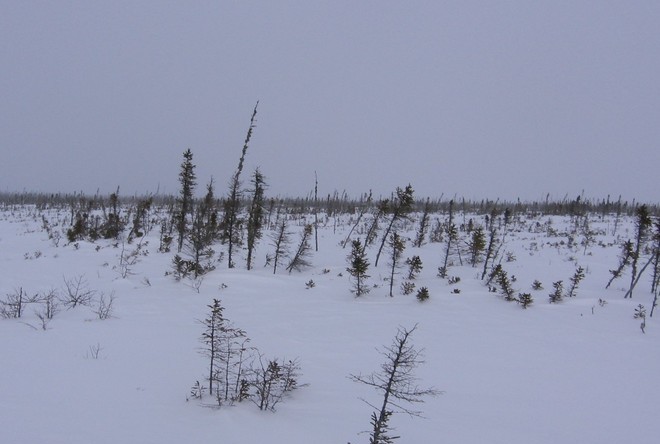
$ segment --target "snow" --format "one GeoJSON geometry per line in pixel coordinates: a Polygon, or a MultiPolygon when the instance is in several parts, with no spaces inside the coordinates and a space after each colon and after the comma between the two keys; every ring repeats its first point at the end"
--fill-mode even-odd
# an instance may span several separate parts
{"type": "MultiPolygon", "coordinates": [[[[225,261],[205,277],[197,293],[191,284],[165,275],[174,253],[159,253],[157,228],[148,235],[148,252],[123,280],[116,269],[120,252],[111,241],[78,242],[78,248],[64,239],[55,247],[41,226],[41,213],[29,205],[0,211],[0,300],[20,287],[30,294],[63,287],[63,279],[83,275],[92,289],[116,296],[113,318],[100,321],[90,307],[63,308],[43,330],[31,303],[21,319],[0,319],[0,430],[6,443],[168,443],[220,441],[234,443],[367,443],[371,408],[360,399],[378,404],[378,393],[349,379],[348,375],[377,371],[383,359],[378,350],[391,343],[398,327],[419,326],[411,338],[416,347],[424,349],[425,364],[416,369],[421,385],[444,391],[420,405],[424,419],[395,413],[391,422],[402,443],[613,443],[646,441],[658,431],[655,408],[660,400],[660,385],[654,381],[660,373],[660,329],[651,317],[643,334],[632,314],[639,303],[651,307],[648,279],[642,281],[632,300],[623,300],[627,274],[605,291],[610,269],[617,265],[620,242],[632,236],[633,222],[627,218],[614,237],[612,217],[592,216],[591,227],[602,230],[585,254],[578,235],[575,246],[550,245],[567,239],[534,229],[534,222],[546,223],[548,216],[528,220],[507,234],[505,249],[515,255],[515,261],[502,263],[518,291],[531,292],[536,301],[526,310],[489,291],[479,278],[481,267],[451,266],[448,275],[462,278],[455,286],[436,276],[445,244],[428,243],[418,250],[408,242],[403,258],[419,254],[425,266],[416,284],[430,288],[430,300],[420,304],[413,295],[388,297],[386,261],[370,269],[368,283],[380,285],[368,294],[355,299],[346,269],[349,249],[338,246],[351,228],[348,217],[340,215],[337,224],[329,217],[319,228],[319,251],[312,256],[312,267],[298,274],[262,267],[264,255],[272,249],[267,234],[260,241],[255,269],[227,268],[225,261]],[[300,358],[303,386],[269,413],[248,402],[216,409],[210,396],[202,402],[187,399],[191,386],[207,374],[206,360],[199,352],[203,320],[214,297],[222,301],[225,317],[247,332],[252,344],[268,357],[300,358]],[[556,305],[547,303],[553,282],[562,279],[566,286],[578,263],[587,270],[576,296],[556,305]],[[530,290],[534,278],[543,282],[544,290],[530,290]],[[317,284],[308,290],[305,285],[311,278],[317,284]]],[[[560,233],[571,227],[568,217],[552,216],[552,226],[560,233]]],[[[62,230],[66,212],[50,211],[42,213],[62,230]]],[[[417,227],[408,223],[409,238],[417,227]]],[[[369,256],[372,262],[377,248],[371,247],[369,256]]]]}

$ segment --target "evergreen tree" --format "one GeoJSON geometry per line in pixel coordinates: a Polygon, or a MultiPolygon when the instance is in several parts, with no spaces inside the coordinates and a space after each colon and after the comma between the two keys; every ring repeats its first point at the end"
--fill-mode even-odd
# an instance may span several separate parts
{"type": "Polygon", "coordinates": [[[581,266],[578,266],[574,274],[570,279],[571,284],[568,291],[567,296],[572,297],[576,296],[576,291],[580,282],[584,279],[585,275],[584,270],[581,266]]]}
{"type": "Polygon", "coordinates": [[[399,264],[403,251],[405,248],[405,241],[397,232],[393,232],[390,237],[388,241],[389,254],[390,277],[389,286],[389,296],[393,298],[393,292],[394,278],[396,270],[399,266],[399,264]]]}
{"type": "Polygon", "coordinates": [[[623,245],[621,253],[619,257],[619,266],[614,270],[609,270],[612,275],[605,288],[608,289],[614,280],[621,276],[625,267],[629,265],[634,253],[633,250],[633,244],[631,240],[627,240],[623,245]]]}
{"type": "Polygon", "coordinates": [[[176,228],[178,235],[178,246],[177,251],[180,253],[183,247],[185,236],[187,229],[187,215],[192,214],[193,204],[193,195],[196,184],[196,176],[194,171],[196,166],[192,163],[193,159],[193,154],[189,148],[183,154],[184,159],[181,165],[181,169],[179,175],[179,180],[181,187],[178,200],[178,209],[175,216],[176,222],[176,228]]]}
{"type": "Polygon", "coordinates": [[[470,261],[473,267],[475,267],[486,247],[485,235],[482,227],[480,226],[472,231],[471,240],[468,244],[471,259],[470,261]]]}
{"type": "Polygon", "coordinates": [[[190,257],[190,266],[195,278],[208,272],[216,268],[212,264],[212,258],[215,253],[212,246],[218,235],[217,208],[216,210],[213,186],[213,180],[207,186],[207,192],[204,199],[195,209],[192,223],[186,238],[185,248],[190,257]]]}
{"type": "Polygon", "coordinates": [[[410,183],[405,189],[397,188],[396,191],[396,198],[390,207],[392,214],[389,224],[383,236],[380,247],[377,254],[375,262],[375,266],[377,266],[381,252],[395,223],[400,220],[406,218],[412,209],[414,203],[414,199],[413,195],[414,191],[410,183]]]}
{"type": "Polygon", "coordinates": [[[224,210],[223,233],[222,239],[227,243],[228,249],[228,267],[233,268],[235,264],[233,258],[234,246],[239,245],[241,240],[240,231],[242,222],[239,217],[240,209],[240,201],[242,196],[240,176],[243,169],[245,157],[255,124],[257,109],[259,102],[257,101],[252,114],[249,127],[237,169],[230,182],[229,194],[225,202],[224,210]]]}
{"type": "Polygon", "coordinates": [[[427,198],[419,224],[415,240],[413,246],[419,248],[425,243],[425,239],[428,231],[429,225],[430,202],[430,198],[427,198]]]}
{"type": "Polygon", "coordinates": [[[222,346],[221,341],[221,331],[224,326],[225,321],[223,315],[224,308],[220,305],[219,299],[214,299],[212,304],[207,307],[211,309],[209,317],[202,322],[206,330],[202,333],[201,342],[205,345],[201,352],[209,359],[209,392],[212,396],[214,385],[216,381],[215,375],[217,371],[220,359],[220,355],[222,346]]]}
{"type": "MultiPolygon", "coordinates": [[[[653,245],[652,249],[653,261],[653,270],[652,285],[651,289],[652,293],[657,293],[658,288],[660,284],[660,217],[655,220],[654,226],[655,230],[653,234],[653,245]]],[[[652,306],[651,313],[654,311],[652,306]]]]}
{"type": "Polygon", "coordinates": [[[369,292],[369,288],[365,285],[364,281],[368,278],[367,272],[370,264],[363,249],[362,242],[358,239],[352,241],[352,249],[350,254],[347,258],[350,265],[347,269],[347,271],[355,280],[352,292],[358,297],[369,292]]]}
{"type": "Polygon", "coordinates": [[[307,224],[304,228],[296,252],[286,268],[290,274],[294,269],[297,271],[301,271],[302,269],[310,266],[309,257],[311,254],[310,238],[312,234],[312,224],[307,224]]]}
{"type": "Polygon", "coordinates": [[[257,241],[261,238],[262,234],[264,206],[264,191],[266,186],[264,177],[257,167],[253,175],[252,182],[252,198],[249,211],[247,225],[247,269],[250,270],[252,268],[253,254],[257,241]]]}
{"type": "Polygon", "coordinates": [[[652,221],[649,215],[647,205],[641,205],[636,212],[636,237],[634,249],[631,260],[631,265],[632,273],[630,287],[624,298],[632,298],[632,295],[635,284],[638,277],[638,265],[644,245],[648,236],[648,230],[651,225],[652,221]]]}
{"type": "Polygon", "coordinates": [[[390,203],[389,199],[382,199],[378,204],[376,213],[368,229],[365,237],[365,241],[363,247],[364,251],[376,238],[380,219],[389,211],[390,207],[390,203]]]}
{"type": "Polygon", "coordinates": [[[408,265],[408,274],[407,279],[411,280],[415,279],[418,274],[420,273],[423,268],[423,264],[421,258],[416,255],[407,259],[405,263],[408,265]]]}
{"type": "Polygon", "coordinates": [[[103,204],[104,222],[98,231],[101,236],[105,239],[118,239],[124,228],[124,223],[121,218],[120,214],[119,191],[119,187],[116,192],[111,194],[109,198],[110,207],[110,211],[106,212],[105,204],[104,206],[103,204]]]}
{"type": "Polygon", "coordinates": [[[495,227],[495,218],[497,217],[497,213],[494,207],[490,214],[489,225],[489,238],[487,247],[485,252],[483,269],[481,277],[482,281],[484,279],[487,273],[488,265],[490,260],[494,258],[496,251],[497,241],[498,243],[497,234],[497,230],[495,227]]]}
{"type": "Polygon", "coordinates": [[[448,263],[450,255],[451,247],[454,241],[458,240],[458,231],[453,221],[454,215],[454,201],[450,199],[449,205],[449,209],[448,220],[445,225],[445,231],[447,235],[447,241],[443,263],[443,266],[439,268],[439,276],[444,279],[447,275],[447,271],[448,263]]]}
{"type": "Polygon", "coordinates": [[[276,230],[271,237],[274,249],[273,262],[273,274],[276,274],[278,265],[283,258],[287,257],[288,253],[288,246],[290,242],[290,234],[287,230],[287,224],[285,219],[283,218],[279,223],[276,230]]]}
{"type": "Polygon", "coordinates": [[[563,299],[563,281],[560,280],[553,283],[554,292],[549,295],[549,301],[550,303],[554,303],[561,302],[563,299]]]}

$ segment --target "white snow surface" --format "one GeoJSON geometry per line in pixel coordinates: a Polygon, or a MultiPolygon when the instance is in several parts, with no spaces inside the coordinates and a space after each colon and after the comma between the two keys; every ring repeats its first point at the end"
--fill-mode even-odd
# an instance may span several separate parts
{"type": "MultiPolygon", "coordinates": [[[[386,259],[369,271],[370,294],[355,298],[346,268],[349,249],[339,246],[351,227],[348,215],[323,219],[319,229],[319,251],[312,254],[312,268],[290,274],[263,267],[265,254],[272,250],[267,232],[260,241],[255,270],[247,271],[241,256],[235,269],[227,269],[226,260],[204,278],[198,293],[189,283],[167,276],[174,253],[158,253],[158,227],[149,232],[145,255],[124,280],[117,271],[120,249],[107,240],[54,245],[40,225],[42,213],[61,231],[66,212],[39,212],[33,207],[16,207],[0,212],[0,298],[22,287],[28,294],[63,288],[63,278],[83,275],[92,289],[116,296],[113,318],[100,321],[89,306],[60,311],[43,331],[31,305],[21,319],[0,319],[0,442],[11,443],[87,444],[216,442],[233,443],[331,444],[367,443],[371,409],[362,399],[379,405],[379,393],[350,380],[348,375],[376,371],[384,360],[378,351],[390,344],[398,328],[418,326],[411,339],[416,347],[424,350],[425,363],[417,368],[420,386],[435,388],[444,392],[415,407],[423,411],[423,419],[395,413],[391,421],[401,443],[526,444],[652,442],[658,433],[657,410],[660,400],[660,327],[655,318],[648,318],[645,335],[632,315],[637,304],[652,306],[648,280],[643,278],[632,300],[623,298],[629,274],[604,288],[618,261],[620,242],[633,236],[633,221],[625,220],[613,237],[613,216],[592,216],[592,228],[602,230],[585,252],[578,234],[575,248],[566,246],[567,236],[550,237],[546,231],[535,232],[534,224],[551,222],[560,233],[570,227],[569,217],[545,216],[520,220],[508,234],[504,248],[515,255],[515,261],[502,263],[519,291],[531,292],[536,301],[527,310],[489,291],[479,278],[481,267],[453,265],[448,274],[462,278],[455,286],[436,276],[445,244],[432,242],[414,249],[409,241],[403,258],[419,254],[425,266],[415,285],[429,287],[430,299],[422,304],[412,295],[388,295],[386,259]],[[221,299],[225,317],[247,332],[252,344],[268,357],[300,358],[303,384],[272,412],[262,412],[251,402],[216,408],[212,399],[187,400],[191,386],[207,374],[207,359],[199,353],[203,319],[213,298],[221,299]],[[578,263],[587,273],[575,296],[558,304],[547,303],[553,282],[562,279],[566,286],[578,263]],[[531,290],[535,278],[543,282],[544,290],[531,290]],[[101,346],[97,360],[90,353],[93,346],[101,346]],[[311,279],[317,285],[307,290],[305,283],[311,279]]],[[[304,220],[291,219],[291,227],[300,231],[304,220]]],[[[406,234],[412,239],[417,224],[409,223],[406,234]]],[[[483,216],[471,215],[476,223],[483,223],[483,216]]],[[[372,264],[377,248],[369,247],[372,264]]],[[[404,280],[401,268],[396,287],[404,280]]]]}

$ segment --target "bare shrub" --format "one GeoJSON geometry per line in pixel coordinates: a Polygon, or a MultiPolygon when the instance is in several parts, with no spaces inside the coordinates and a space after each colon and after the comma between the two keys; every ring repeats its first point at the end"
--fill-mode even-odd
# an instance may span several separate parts
{"type": "Polygon", "coordinates": [[[91,304],[96,291],[89,288],[89,284],[84,275],[79,275],[72,278],[63,277],[64,283],[64,293],[61,298],[61,302],[68,308],[74,308],[78,305],[83,305],[88,306],[91,304]]]}
{"type": "Polygon", "coordinates": [[[106,299],[105,293],[100,293],[100,296],[94,309],[93,310],[96,314],[100,320],[104,320],[108,319],[112,317],[113,310],[113,306],[115,299],[115,294],[114,289],[106,299]]]}

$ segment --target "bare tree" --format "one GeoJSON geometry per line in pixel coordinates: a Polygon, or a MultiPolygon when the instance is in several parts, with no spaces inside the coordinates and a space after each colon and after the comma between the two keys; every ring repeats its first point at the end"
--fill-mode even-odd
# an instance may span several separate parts
{"type": "Polygon", "coordinates": [[[96,290],[90,289],[87,281],[84,275],[79,275],[72,278],[63,277],[65,287],[61,302],[68,308],[74,308],[78,305],[83,305],[88,306],[91,304],[92,300],[96,293],[96,290]]]}
{"type": "Polygon", "coordinates": [[[345,248],[347,244],[350,240],[351,235],[360,223],[365,213],[369,207],[372,199],[372,194],[371,190],[370,190],[365,203],[361,208],[360,212],[356,220],[348,234],[346,238],[341,242],[342,248],[345,248]]]}
{"type": "Polygon", "coordinates": [[[298,359],[292,360],[284,360],[280,363],[277,359],[269,359],[265,361],[260,353],[258,359],[258,366],[252,369],[251,385],[254,389],[254,394],[251,399],[258,406],[260,410],[269,410],[274,411],[276,405],[280,402],[292,391],[301,386],[298,381],[300,374],[300,365],[298,359]]]}
{"type": "Polygon", "coordinates": [[[411,329],[399,328],[392,344],[380,353],[385,357],[385,361],[381,366],[381,370],[365,376],[361,375],[350,375],[350,379],[375,388],[382,396],[382,402],[377,406],[366,401],[375,410],[372,414],[371,424],[373,428],[370,437],[370,444],[384,444],[391,443],[399,437],[390,436],[389,419],[393,413],[405,413],[411,416],[421,417],[422,412],[408,407],[412,404],[422,403],[424,397],[437,395],[442,393],[433,388],[420,388],[417,384],[418,379],[414,374],[414,370],[423,363],[422,356],[423,350],[417,350],[410,342],[410,336],[416,330],[417,324],[411,329]]]}

